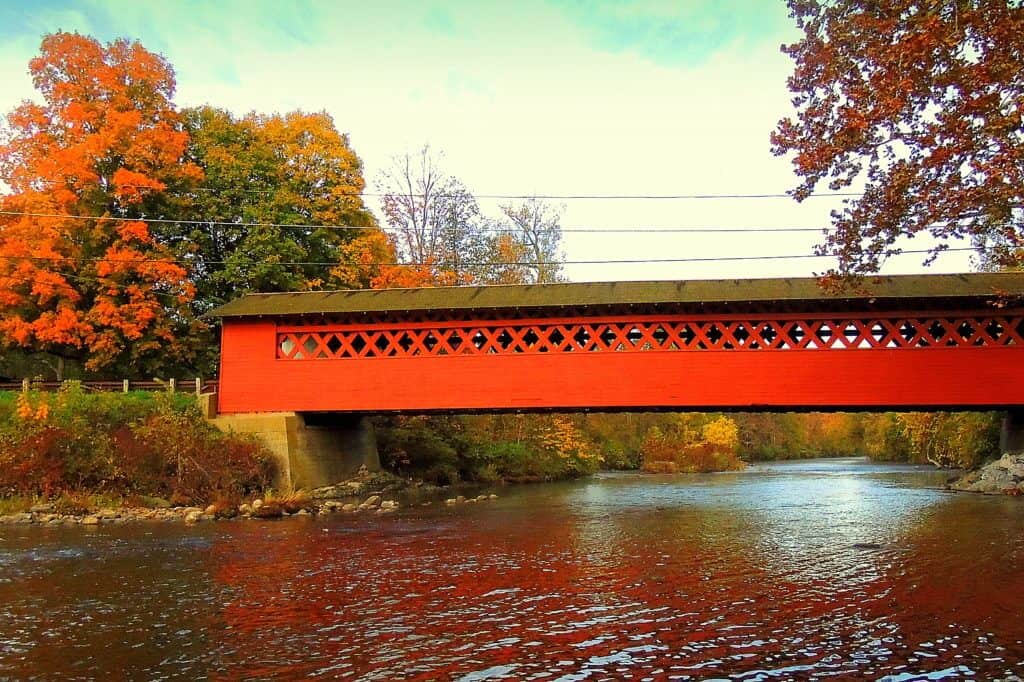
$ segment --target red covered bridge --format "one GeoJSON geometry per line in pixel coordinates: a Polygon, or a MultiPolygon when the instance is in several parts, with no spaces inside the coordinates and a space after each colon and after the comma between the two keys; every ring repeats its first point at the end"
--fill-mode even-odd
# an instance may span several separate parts
{"type": "Polygon", "coordinates": [[[357,465],[377,463],[371,432],[358,415],[371,413],[654,409],[725,410],[1000,409],[1024,404],[1024,273],[888,276],[864,282],[856,293],[825,294],[814,279],[623,282],[259,294],[246,295],[213,311],[223,322],[218,410],[226,427],[261,433],[280,456],[293,486],[333,482],[357,465]]]}
{"type": "Polygon", "coordinates": [[[893,276],[863,283],[863,292],[827,296],[813,279],[585,283],[421,289],[252,294],[218,308],[213,314],[223,319],[219,406],[220,413],[284,411],[313,412],[409,412],[679,408],[684,409],[834,409],[1004,407],[1024,404],[1024,307],[1017,297],[1024,292],[1024,274],[893,276]]]}

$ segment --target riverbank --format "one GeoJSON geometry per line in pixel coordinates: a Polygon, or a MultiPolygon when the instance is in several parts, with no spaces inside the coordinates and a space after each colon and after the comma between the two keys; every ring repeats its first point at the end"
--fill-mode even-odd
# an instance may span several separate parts
{"type": "Polygon", "coordinates": [[[435,486],[418,479],[405,479],[386,472],[370,472],[363,468],[355,476],[333,485],[306,492],[277,493],[270,491],[244,499],[237,504],[222,501],[204,506],[174,505],[162,498],[146,498],[148,505],[110,504],[110,500],[102,500],[101,506],[89,506],[69,511],[60,501],[6,500],[8,508],[20,502],[23,510],[0,515],[0,525],[92,526],[140,521],[176,521],[192,524],[203,522],[242,519],[270,520],[296,516],[315,516],[325,514],[390,514],[405,506],[457,505],[479,503],[499,498],[493,493],[472,495],[480,486],[435,486]]]}

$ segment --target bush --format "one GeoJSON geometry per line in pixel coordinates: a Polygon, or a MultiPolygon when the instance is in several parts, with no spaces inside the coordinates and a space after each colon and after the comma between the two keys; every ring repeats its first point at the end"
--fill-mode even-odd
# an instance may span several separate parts
{"type": "Polygon", "coordinates": [[[186,504],[228,497],[233,498],[265,488],[271,480],[271,459],[260,444],[249,438],[222,433],[202,418],[192,398],[185,395],[155,394],[88,394],[71,382],[56,394],[8,394],[0,398],[0,495],[21,495],[53,497],[93,494],[164,497],[186,504]]]}
{"type": "Polygon", "coordinates": [[[443,466],[458,470],[459,453],[461,442],[458,425],[454,419],[446,417],[399,417],[380,418],[375,424],[376,437],[382,465],[388,470],[402,474],[422,472],[437,466],[443,466]]]}

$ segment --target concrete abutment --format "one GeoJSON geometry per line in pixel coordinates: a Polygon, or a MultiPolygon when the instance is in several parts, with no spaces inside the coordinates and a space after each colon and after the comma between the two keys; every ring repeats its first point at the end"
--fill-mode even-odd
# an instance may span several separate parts
{"type": "Polygon", "coordinates": [[[380,465],[373,428],[368,418],[360,415],[340,414],[306,414],[291,412],[241,413],[217,415],[210,419],[221,430],[254,435],[260,439],[275,458],[278,472],[274,483],[277,488],[309,490],[333,484],[350,477],[364,466],[370,471],[380,471],[380,465]]]}

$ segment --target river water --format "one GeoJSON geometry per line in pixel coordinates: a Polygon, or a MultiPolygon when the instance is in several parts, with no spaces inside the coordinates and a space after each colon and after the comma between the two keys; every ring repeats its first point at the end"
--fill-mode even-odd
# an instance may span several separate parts
{"type": "Polygon", "coordinates": [[[515,680],[696,679],[991,679],[1024,674],[1024,500],[941,492],[947,472],[847,459],[762,464],[738,473],[678,476],[606,474],[581,481],[500,489],[501,499],[453,508],[410,506],[391,516],[295,517],[276,522],[152,523],[66,528],[0,527],[0,678],[231,679],[299,678],[515,680]]]}

